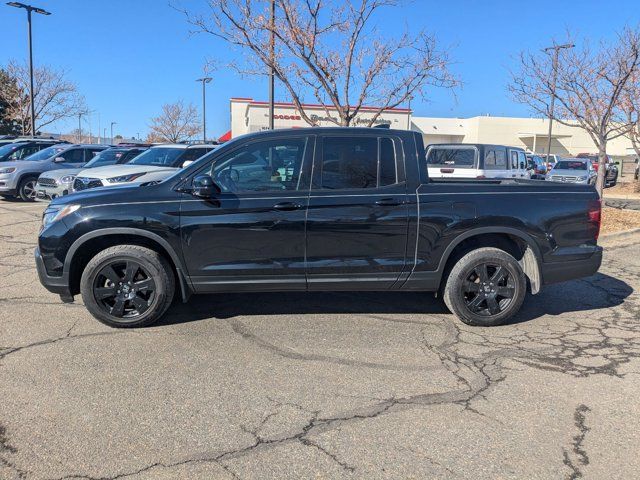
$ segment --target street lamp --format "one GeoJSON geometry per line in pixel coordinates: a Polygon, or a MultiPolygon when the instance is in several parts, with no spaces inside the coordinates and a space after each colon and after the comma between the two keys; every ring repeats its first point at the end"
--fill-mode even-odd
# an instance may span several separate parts
{"type": "Polygon", "coordinates": [[[553,73],[551,89],[551,100],[549,114],[549,124],[546,161],[546,169],[548,172],[551,146],[552,128],[554,109],[555,97],[557,78],[558,63],[559,51],[562,49],[569,49],[576,46],[573,44],[563,44],[545,48],[543,51],[547,53],[553,50],[553,58],[552,65],[553,73]]]}
{"type": "Polygon", "coordinates": [[[51,13],[43,9],[18,2],[8,2],[7,5],[18,8],[22,8],[27,11],[28,29],[29,66],[30,76],[30,98],[31,120],[31,132],[32,136],[35,136],[35,117],[34,94],[33,58],[32,49],[32,39],[31,16],[32,12],[44,15],[51,15],[51,13]]]}
{"type": "Polygon", "coordinates": [[[81,135],[81,122],[82,112],[78,113],[78,143],[81,143],[82,136],[81,135]]]}
{"type": "Polygon", "coordinates": [[[116,122],[111,122],[110,126],[110,130],[111,136],[110,144],[113,145],[113,126],[118,123],[116,122]]]}
{"type": "Polygon", "coordinates": [[[202,107],[203,129],[203,140],[206,144],[206,105],[205,84],[210,83],[212,79],[211,77],[203,77],[195,80],[201,82],[202,82],[202,107]]]}

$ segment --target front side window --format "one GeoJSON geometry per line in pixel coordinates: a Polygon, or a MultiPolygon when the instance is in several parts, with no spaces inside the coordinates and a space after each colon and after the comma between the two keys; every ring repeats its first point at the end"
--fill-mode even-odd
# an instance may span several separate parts
{"type": "Polygon", "coordinates": [[[216,160],[212,167],[211,176],[224,192],[234,193],[245,192],[261,192],[295,190],[302,188],[301,176],[302,166],[308,142],[308,136],[288,139],[277,139],[252,143],[241,147],[228,155],[216,160]]]}
{"type": "Polygon", "coordinates": [[[320,188],[333,190],[344,189],[363,189],[380,187],[397,183],[396,156],[395,146],[392,139],[383,137],[324,137],[323,144],[320,183],[320,188]]]}
{"type": "Polygon", "coordinates": [[[503,170],[507,169],[507,165],[506,152],[504,149],[488,149],[485,154],[485,164],[484,168],[488,170],[503,170]]]}
{"type": "Polygon", "coordinates": [[[476,167],[476,150],[473,148],[453,148],[433,147],[428,150],[427,163],[429,167],[440,168],[472,168],[476,167]]]}
{"type": "Polygon", "coordinates": [[[73,163],[84,163],[84,150],[79,148],[74,148],[76,149],[71,149],[64,152],[59,155],[64,158],[66,162],[73,163]]]}

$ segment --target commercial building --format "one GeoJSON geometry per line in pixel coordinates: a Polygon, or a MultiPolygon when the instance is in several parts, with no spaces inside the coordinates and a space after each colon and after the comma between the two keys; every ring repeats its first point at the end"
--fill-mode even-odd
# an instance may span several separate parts
{"type": "MultiPolygon", "coordinates": [[[[483,116],[465,118],[413,117],[411,109],[399,108],[384,110],[376,121],[376,125],[385,124],[394,129],[410,129],[420,132],[423,136],[425,145],[436,143],[477,143],[500,144],[521,147],[531,152],[546,153],[548,141],[548,120],[537,118],[526,118],[483,116]]],[[[232,98],[230,102],[231,106],[231,130],[221,138],[225,140],[243,134],[268,129],[269,117],[268,102],[256,101],[250,98],[232,98]]],[[[580,153],[597,153],[597,148],[586,131],[578,127],[573,127],[554,122],[551,143],[551,152],[563,156],[574,156],[580,153]]],[[[277,102],[275,106],[274,128],[303,128],[309,126],[292,103],[277,102]]],[[[635,155],[630,141],[625,136],[609,141],[607,149],[609,155],[617,160],[624,160],[623,173],[633,172],[633,160],[635,155]]],[[[334,109],[326,109],[320,105],[306,104],[302,106],[306,113],[321,126],[336,126],[327,117],[338,117],[334,109]]],[[[355,125],[367,125],[378,108],[364,106],[355,121],[355,125]]]]}

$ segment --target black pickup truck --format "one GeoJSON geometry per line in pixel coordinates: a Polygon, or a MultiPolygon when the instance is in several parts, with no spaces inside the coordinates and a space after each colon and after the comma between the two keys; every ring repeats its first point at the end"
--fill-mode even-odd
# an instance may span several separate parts
{"type": "Polygon", "coordinates": [[[42,285],[69,303],[80,292],[89,311],[102,322],[115,327],[134,327],[152,324],[163,315],[176,295],[186,301],[192,293],[271,291],[317,291],[322,290],[383,291],[391,290],[437,292],[452,312],[467,324],[489,326],[503,323],[519,310],[527,292],[537,293],[543,285],[595,274],[601,264],[602,250],[597,244],[602,206],[594,187],[525,180],[429,180],[422,137],[415,132],[360,128],[311,128],[256,133],[236,138],[160,183],[96,189],[55,199],[45,211],[35,258],[42,285]]]}

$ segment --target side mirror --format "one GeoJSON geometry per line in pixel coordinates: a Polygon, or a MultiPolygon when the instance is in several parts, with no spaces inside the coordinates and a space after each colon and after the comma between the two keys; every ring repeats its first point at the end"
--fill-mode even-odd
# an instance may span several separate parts
{"type": "Polygon", "coordinates": [[[185,168],[195,162],[193,161],[195,160],[187,160],[182,164],[182,168],[185,168]]]}
{"type": "Polygon", "coordinates": [[[520,162],[520,169],[525,169],[525,164],[524,162],[520,162]]]}
{"type": "Polygon", "coordinates": [[[53,163],[63,163],[67,160],[63,157],[55,157],[53,161],[53,163]]]}
{"type": "Polygon", "coordinates": [[[201,175],[194,178],[193,183],[193,188],[192,195],[203,198],[210,198],[216,193],[220,193],[220,189],[213,180],[210,175],[201,175]]]}

